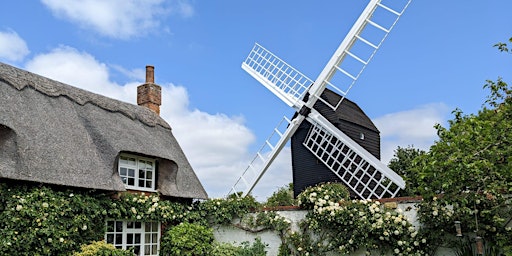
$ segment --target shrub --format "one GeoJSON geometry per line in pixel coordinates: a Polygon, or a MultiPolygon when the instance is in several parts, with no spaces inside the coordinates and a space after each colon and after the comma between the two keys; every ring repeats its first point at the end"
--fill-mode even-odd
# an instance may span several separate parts
{"type": "Polygon", "coordinates": [[[252,245],[247,241],[242,243],[242,248],[239,253],[238,256],[265,256],[266,254],[265,247],[266,249],[267,245],[263,243],[259,237],[257,237],[252,245]]]}
{"type": "Polygon", "coordinates": [[[267,245],[263,243],[259,237],[257,237],[252,245],[248,241],[242,242],[240,246],[235,245],[227,243],[221,243],[215,242],[211,251],[210,256],[262,256],[266,255],[265,249],[267,245]]]}
{"type": "Polygon", "coordinates": [[[126,250],[119,249],[115,248],[112,244],[108,244],[104,241],[96,241],[89,244],[83,245],[80,247],[80,251],[73,254],[73,256],[133,256],[133,252],[126,250]]]}
{"type": "Polygon", "coordinates": [[[186,256],[207,255],[212,249],[212,244],[214,240],[213,231],[212,229],[201,225],[183,222],[176,226],[170,228],[161,239],[161,248],[160,253],[163,255],[181,255],[186,256]]]}
{"type": "Polygon", "coordinates": [[[296,201],[293,196],[293,183],[291,183],[286,186],[281,188],[280,188],[270,196],[265,204],[265,206],[271,207],[280,206],[287,206],[296,205],[296,201]]]}

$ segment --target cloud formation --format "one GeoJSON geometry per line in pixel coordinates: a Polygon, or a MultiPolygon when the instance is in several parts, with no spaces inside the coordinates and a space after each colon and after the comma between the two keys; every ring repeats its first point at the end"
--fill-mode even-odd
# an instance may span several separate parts
{"type": "Polygon", "coordinates": [[[392,113],[376,118],[373,121],[381,133],[381,160],[385,163],[389,162],[398,146],[403,147],[411,146],[427,151],[437,138],[437,134],[434,128],[434,124],[444,124],[450,111],[446,105],[442,103],[434,103],[423,105],[410,110],[392,113]]]}
{"type": "Polygon", "coordinates": [[[120,39],[127,39],[142,36],[154,31],[161,27],[162,19],[171,14],[175,14],[184,17],[189,17],[194,15],[194,10],[192,6],[185,1],[142,0],[112,0],[108,1],[96,0],[73,1],[59,0],[42,0],[42,3],[51,10],[54,15],[60,18],[65,19],[80,26],[81,28],[94,31],[103,36],[120,39]]]}
{"type": "Polygon", "coordinates": [[[14,31],[10,30],[5,31],[0,31],[0,57],[8,61],[16,62],[18,61],[22,61],[30,52],[25,41],[14,31]]]}

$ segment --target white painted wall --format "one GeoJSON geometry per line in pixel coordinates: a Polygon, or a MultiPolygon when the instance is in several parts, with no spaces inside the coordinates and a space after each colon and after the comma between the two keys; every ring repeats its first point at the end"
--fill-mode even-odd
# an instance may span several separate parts
{"type": "MultiPolygon", "coordinates": [[[[214,236],[217,241],[230,243],[238,245],[242,242],[247,241],[253,243],[255,238],[260,237],[263,243],[268,244],[267,251],[267,256],[277,256],[281,240],[277,233],[267,230],[259,232],[251,232],[235,227],[236,225],[240,223],[240,220],[233,220],[234,225],[226,226],[218,226],[214,228],[214,236]]],[[[298,231],[298,223],[305,218],[307,211],[303,210],[288,210],[286,211],[277,211],[278,214],[291,221],[292,225],[292,231],[298,231]]],[[[402,210],[402,212],[416,228],[419,224],[416,213],[415,202],[404,202],[397,204],[397,208],[402,210]]],[[[449,256],[456,255],[448,248],[440,248],[436,254],[439,255],[449,256]]],[[[361,249],[350,256],[364,256],[365,249],[361,249]]]]}

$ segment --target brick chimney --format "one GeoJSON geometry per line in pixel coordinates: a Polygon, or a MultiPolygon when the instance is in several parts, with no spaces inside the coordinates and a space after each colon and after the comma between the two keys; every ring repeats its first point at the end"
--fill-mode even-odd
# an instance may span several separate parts
{"type": "Polygon", "coordinates": [[[147,65],[146,68],[146,79],[145,83],[137,87],[137,103],[139,106],[143,106],[148,108],[154,112],[158,114],[160,113],[161,97],[161,87],[154,83],[154,67],[147,65]]]}

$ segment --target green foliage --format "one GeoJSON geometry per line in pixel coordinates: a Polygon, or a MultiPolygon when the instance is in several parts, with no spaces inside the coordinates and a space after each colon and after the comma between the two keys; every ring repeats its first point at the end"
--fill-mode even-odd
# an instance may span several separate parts
{"type": "Polygon", "coordinates": [[[212,244],[214,240],[213,231],[212,229],[198,224],[184,222],[170,228],[161,239],[161,244],[160,253],[163,255],[182,255],[186,256],[207,255],[212,249],[212,244]]]}
{"type": "Polygon", "coordinates": [[[347,188],[343,185],[339,183],[325,183],[312,187],[306,188],[303,192],[299,194],[297,198],[298,204],[301,208],[310,210],[314,208],[317,202],[324,202],[324,204],[329,201],[336,202],[349,199],[350,194],[347,188]]]}
{"type": "Polygon", "coordinates": [[[242,249],[240,246],[237,246],[230,243],[221,243],[214,241],[213,245],[212,246],[211,256],[235,256],[239,255],[239,254],[242,249]]]}
{"type": "MultiPolygon", "coordinates": [[[[509,52],[509,51],[508,47],[506,43],[500,43],[502,42],[495,44],[494,47],[496,47],[500,50],[498,51],[505,52],[509,52]]],[[[508,41],[512,43],[512,36],[508,41]]]]}
{"type": "Polygon", "coordinates": [[[112,244],[108,244],[104,241],[95,241],[85,245],[80,246],[80,251],[78,252],[73,253],[73,256],[133,256],[133,252],[128,250],[124,250],[115,248],[112,244]]]}
{"type": "MultiPolygon", "coordinates": [[[[417,157],[411,169],[418,194],[422,195],[425,201],[420,207],[420,217],[425,229],[440,232],[444,232],[443,226],[448,227],[456,220],[460,221],[465,232],[477,231],[477,235],[481,236],[488,244],[493,244],[501,248],[506,248],[512,246],[512,229],[506,225],[512,216],[512,202],[508,196],[512,191],[512,133],[512,88],[500,78],[495,81],[487,81],[483,88],[490,90],[484,106],[477,114],[464,115],[459,109],[454,111],[454,119],[449,121],[449,127],[436,126],[439,138],[426,154],[417,157]],[[442,222],[432,217],[431,203],[435,202],[442,207],[452,206],[452,212],[450,216],[445,216],[442,222]]],[[[496,45],[501,51],[509,52],[506,44],[501,43],[496,45]]]]}
{"type": "Polygon", "coordinates": [[[238,256],[265,256],[266,254],[266,250],[265,250],[268,245],[264,244],[258,236],[254,241],[253,245],[246,241],[241,244],[241,249],[237,255],[238,256]]]}
{"type": "Polygon", "coordinates": [[[300,206],[304,206],[308,209],[313,209],[308,214],[306,219],[301,223],[302,233],[295,233],[290,236],[292,246],[288,247],[293,250],[295,255],[302,255],[306,253],[313,255],[323,255],[328,252],[336,252],[340,254],[348,254],[362,248],[366,248],[368,254],[372,251],[389,252],[395,255],[426,255],[424,248],[427,242],[412,225],[401,211],[386,210],[378,201],[362,200],[347,200],[348,193],[341,198],[334,197],[332,192],[329,192],[330,188],[340,189],[337,187],[321,186],[306,189],[299,197],[300,206]]]}
{"type": "Polygon", "coordinates": [[[36,186],[32,184],[8,184],[1,181],[0,186],[0,244],[0,255],[68,255],[72,252],[78,250],[81,245],[94,241],[102,240],[105,233],[105,223],[107,219],[118,219],[148,221],[159,221],[168,225],[175,225],[184,221],[199,219],[199,215],[191,211],[192,207],[170,201],[161,201],[158,195],[132,194],[122,194],[118,200],[114,199],[108,195],[100,194],[93,191],[88,192],[44,186],[36,186]]]}
{"type": "Polygon", "coordinates": [[[253,210],[257,209],[262,206],[251,196],[241,197],[232,196],[225,199],[212,199],[204,201],[198,202],[194,205],[194,209],[198,214],[198,221],[203,221],[205,225],[222,224],[229,224],[234,219],[240,217],[253,210]]]}
{"type": "Polygon", "coordinates": [[[102,239],[104,227],[94,223],[104,223],[105,213],[101,205],[101,196],[96,196],[69,190],[58,191],[45,187],[31,187],[23,185],[9,185],[0,182],[0,194],[3,207],[0,211],[0,255],[63,255],[78,249],[80,245],[88,242],[102,239]]]}
{"type": "Polygon", "coordinates": [[[289,206],[296,205],[296,201],[293,196],[293,183],[291,183],[286,186],[281,188],[280,188],[269,197],[264,205],[268,207],[285,206],[289,206]]]}
{"type": "Polygon", "coordinates": [[[275,231],[279,232],[280,235],[283,236],[288,232],[290,228],[291,222],[287,219],[278,214],[274,211],[263,211],[256,214],[256,218],[254,219],[252,227],[264,227],[269,228],[275,231]]]}
{"type": "Polygon", "coordinates": [[[166,200],[161,200],[158,194],[153,194],[147,195],[144,193],[131,194],[133,193],[125,193],[120,195],[119,201],[109,198],[108,199],[101,201],[106,210],[108,219],[124,219],[133,220],[156,221],[162,222],[169,225],[176,225],[182,222],[196,219],[197,217],[192,210],[192,207],[179,203],[166,200]]]}
{"type": "Polygon", "coordinates": [[[414,189],[419,185],[414,182],[416,180],[412,176],[411,170],[415,160],[419,156],[425,154],[425,151],[419,149],[415,149],[413,146],[409,146],[406,148],[399,147],[394,151],[394,155],[387,166],[394,171],[399,175],[406,181],[407,185],[405,190],[401,190],[399,196],[414,196],[414,189]]]}
{"type": "Polygon", "coordinates": [[[209,256],[263,256],[267,254],[265,250],[268,245],[264,244],[259,237],[255,239],[253,245],[246,241],[242,243],[238,246],[228,243],[222,243],[214,242],[212,250],[209,256]]]}

